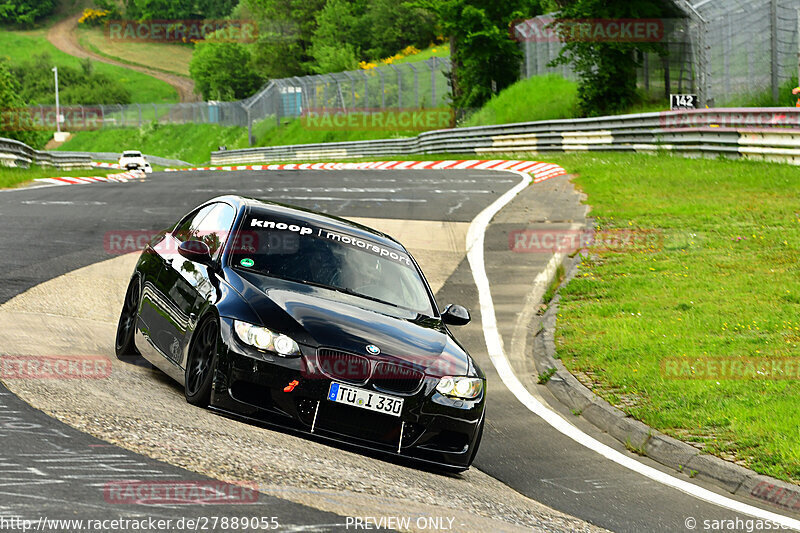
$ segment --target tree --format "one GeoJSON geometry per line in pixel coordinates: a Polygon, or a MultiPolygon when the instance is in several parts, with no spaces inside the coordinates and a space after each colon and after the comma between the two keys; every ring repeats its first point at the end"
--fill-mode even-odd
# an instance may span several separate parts
{"type": "Polygon", "coordinates": [[[13,24],[25,26],[30,26],[42,18],[48,15],[54,11],[57,4],[56,0],[0,0],[0,23],[7,24],[13,24]]]}
{"type": "MultiPolygon", "coordinates": [[[[126,11],[126,16],[138,20],[154,20],[165,19],[174,20],[206,18],[210,19],[226,17],[231,14],[238,2],[234,0],[127,0],[126,11]]],[[[99,0],[103,2],[114,3],[107,0],[99,0]]]]}
{"type": "Polygon", "coordinates": [[[50,132],[32,131],[28,125],[26,114],[27,104],[20,96],[21,89],[19,84],[3,61],[0,61],[0,116],[0,137],[15,139],[37,148],[41,146],[50,135],[50,132]]]}
{"type": "Polygon", "coordinates": [[[419,7],[409,1],[387,0],[372,0],[365,6],[363,15],[359,17],[359,26],[355,38],[361,38],[359,45],[362,51],[362,59],[378,59],[391,56],[409,45],[413,45],[420,49],[427,47],[437,36],[437,18],[431,11],[419,7]]]}
{"type": "Polygon", "coordinates": [[[628,108],[638,100],[636,84],[637,52],[655,52],[665,55],[666,51],[662,44],[655,42],[590,41],[572,38],[571,21],[590,19],[648,19],[680,16],[676,9],[662,0],[640,0],[634,3],[627,0],[557,0],[560,8],[555,23],[555,29],[562,34],[565,45],[554,64],[571,63],[579,78],[578,94],[580,111],[585,116],[597,116],[617,113],[628,108]]]}
{"type": "Polygon", "coordinates": [[[228,101],[245,98],[252,95],[259,87],[262,81],[250,66],[251,56],[247,48],[239,42],[218,42],[211,40],[197,43],[189,66],[190,74],[198,89],[206,100],[224,100],[228,101]]]}
{"type": "Polygon", "coordinates": [[[259,35],[253,50],[253,66],[263,78],[278,78],[309,74],[309,64],[314,60],[310,53],[312,37],[317,25],[316,14],[323,9],[326,0],[243,0],[245,6],[259,23],[259,35]]]}
{"type": "Polygon", "coordinates": [[[310,70],[319,73],[339,72],[356,68],[358,63],[357,56],[358,52],[353,44],[356,40],[358,27],[352,4],[346,0],[328,0],[323,9],[319,13],[316,18],[317,27],[314,32],[311,46],[309,51],[314,60],[309,66],[310,70]]]}
{"type": "Polygon", "coordinates": [[[460,117],[467,109],[481,107],[492,95],[493,91],[499,91],[518,80],[522,56],[518,43],[512,39],[509,29],[513,21],[541,14],[542,10],[540,0],[421,0],[419,4],[437,14],[441,27],[450,40],[452,70],[450,76],[453,106],[460,117]]]}

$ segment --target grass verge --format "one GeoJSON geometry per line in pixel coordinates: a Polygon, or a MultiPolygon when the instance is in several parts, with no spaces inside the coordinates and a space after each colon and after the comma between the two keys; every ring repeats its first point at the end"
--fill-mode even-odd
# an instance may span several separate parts
{"type": "MultiPolygon", "coordinates": [[[[479,126],[510,123],[575,118],[579,117],[577,95],[577,84],[558,75],[543,75],[521,80],[510,86],[496,95],[479,110],[467,118],[463,126],[479,126]]],[[[640,113],[666,110],[669,105],[665,102],[649,102],[642,97],[642,102],[628,109],[625,113],[640,113]]]]}
{"type": "Polygon", "coordinates": [[[105,176],[112,173],[117,173],[121,170],[96,168],[72,170],[67,171],[49,167],[43,167],[32,165],[29,169],[21,168],[0,166],[0,189],[20,187],[27,184],[33,180],[39,178],[78,176],[105,176]]]}
{"type": "MultiPolygon", "coordinates": [[[[80,68],[80,59],[62,52],[49,43],[46,38],[46,30],[35,30],[31,31],[0,31],[0,57],[5,57],[13,64],[24,62],[37,55],[47,53],[51,56],[54,66],[80,68]]],[[[96,71],[118,79],[130,92],[132,99],[132,103],[178,103],[177,91],[168,84],[150,76],[125,68],[100,62],[94,60],[94,66],[96,71]]]]}
{"type": "Polygon", "coordinates": [[[120,152],[125,149],[133,149],[140,150],[144,153],[182,160],[195,164],[199,164],[209,161],[211,149],[216,150],[219,145],[225,145],[230,149],[247,147],[247,130],[242,127],[226,127],[210,124],[162,125],[152,123],[140,128],[124,128],[77,132],[66,142],[60,146],[57,150],[70,151],[120,152]]]}
{"type": "Polygon", "coordinates": [[[549,155],[545,157],[579,176],[574,182],[586,193],[601,229],[654,230],[660,235],[658,247],[615,253],[598,252],[582,263],[578,276],[563,288],[556,341],[563,364],[608,401],[647,424],[708,452],[747,466],[760,473],[795,482],[800,481],[800,381],[757,373],[762,362],[788,361],[788,376],[800,366],[800,214],[796,200],[800,192],[799,168],[787,165],[725,160],[690,160],[667,155],[605,154],[549,155]],[[738,372],[727,372],[721,362],[733,363],[741,360],[738,372]],[[716,366],[705,362],[717,358],[716,366]]]}
{"type": "Polygon", "coordinates": [[[128,64],[137,65],[173,74],[189,77],[189,66],[193,49],[192,45],[160,43],[156,42],[114,41],[108,38],[103,28],[84,28],[78,27],[77,34],[81,46],[103,56],[128,64]]]}

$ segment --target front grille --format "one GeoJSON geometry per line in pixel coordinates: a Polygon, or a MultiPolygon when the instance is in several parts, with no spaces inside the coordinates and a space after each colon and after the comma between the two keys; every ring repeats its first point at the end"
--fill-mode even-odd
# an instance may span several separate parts
{"type": "Polygon", "coordinates": [[[373,442],[392,446],[396,446],[399,440],[401,422],[399,418],[350,406],[337,404],[330,402],[324,402],[320,405],[317,420],[317,428],[373,442]]]}
{"type": "Polygon", "coordinates": [[[411,393],[417,389],[424,376],[422,372],[406,365],[384,362],[380,362],[376,366],[371,383],[377,388],[382,390],[400,393],[411,393]]]}
{"type": "Polygon", "coordinates": [[[365,383],[369,378],[371,369],[371,365],[369,359],[363,356],[335,350],[322,348],[318,350],[317,358],[317,362],[321,372],[331,378],[338,380],[355,383],[365,383]]]}

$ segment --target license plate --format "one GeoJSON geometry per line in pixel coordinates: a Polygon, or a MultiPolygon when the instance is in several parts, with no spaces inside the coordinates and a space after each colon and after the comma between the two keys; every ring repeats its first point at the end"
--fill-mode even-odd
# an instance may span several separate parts
{"type": "Polygon", "coordinates": [[[365,409],[398,417],[401,415],[404,399],[386,395],[338,383],[331,383],[328,395],[328,400],[365,409]]]}

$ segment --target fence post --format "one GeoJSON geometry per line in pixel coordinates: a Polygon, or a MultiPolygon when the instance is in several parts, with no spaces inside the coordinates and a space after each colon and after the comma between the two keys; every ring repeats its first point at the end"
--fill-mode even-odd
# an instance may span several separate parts
{"type": "Polygon", "coordinates": [[[407,63],[408,67],[413,71],[414,79],[414,84],[415,104],[415,108],[420,109],[419,89],[419,85],[418,72],[416,68],[412,63],[407,63]]]}
{"type": "Polygon", "coordinates": [[[435,108],[436,106],[436,69],[435,69],[437,58],[435,56],[430,59],[432,60],[429,66],[431,70],[431,106],[435,108]]]}
{"type": "Polygon", "coordinates": [[[779,84],[778,45],[778,27],[777,4],[777,0],[770,0],[770,13],[771,57],[771,82],[773,101],[777,103],[780,97],[779,84]]]}
{"type": "Polygon", "coordinates": [[[380,76],[381,99],[381,109],[385,109],[385,82],[384,78],[385,76],[382,70],[376,68],[375,70],[377,70],[380,76]]]}
{"type": "MultiPolygon", "coordinates": [[[[355,87],[354,80],[347,71],[341,72],[348,80],[350,86],[351,98],[351,109],[355,109],[355,87]]],[[[342,102],[344,105],[344,100],[342,97],[342,102]]]]}
{"type": "Polygon", "coordinates": [[[252,130],[252,124],[250,111],[250,107],[246,107],[246,113],[248,128],[248,146],[253,146],[254,142],[252,130]]]}
{"type": "Polygon", "coordinates": [[[369,103],[368,80],[368,76],[366,72],[367,71],[362,70],[361,73],[364,78],[364,100],[365,106],[361,106],[365,109],[369,108],[369,103]]]}

